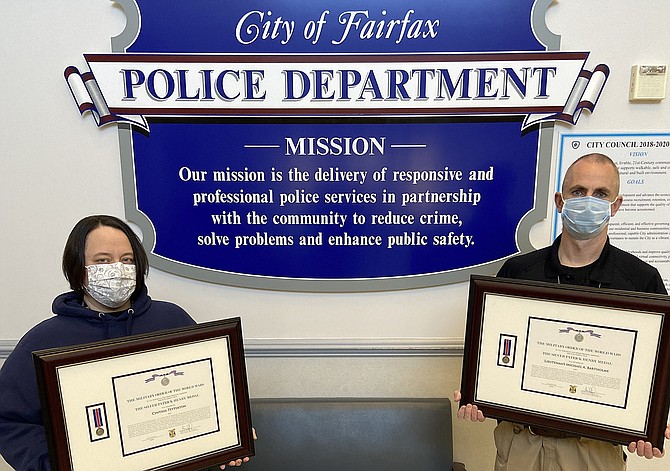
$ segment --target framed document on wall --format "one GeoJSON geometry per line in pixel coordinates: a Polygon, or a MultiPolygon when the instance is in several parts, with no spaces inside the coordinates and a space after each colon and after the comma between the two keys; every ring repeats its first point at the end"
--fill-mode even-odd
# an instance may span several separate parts
{"type": "Polygon", "coordinates": [[[471,276],[462,381],[462,404],[474,403],[489,417],[537,427],[549,428],[571,434],[625,444],[642,439],[662,450],[670,398],[670,296],[476,276],[471,276]]]}
{"type": "Polygon", "coordinates": [[[114,339],[93,343],[33,352],[51,461],[53,470],[82,471],[97,469],[103,464],[105,469],[142,470],[191,470],[224,463],[254,454],[247,381],[240,318],[233,318],[194,326],[114,339]]]}

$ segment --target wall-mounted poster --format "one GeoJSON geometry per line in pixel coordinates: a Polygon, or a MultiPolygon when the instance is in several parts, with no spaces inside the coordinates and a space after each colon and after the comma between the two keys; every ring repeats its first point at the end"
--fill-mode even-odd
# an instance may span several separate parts
{"type": "MultiPolygon", "coordinates": [[[[621,185],[620,192],[623,198],[623,203],[616,215],[610,220],[608,232],[613,244],[637,256],[657,268],[661,274],[666,287],[670,292],[670,132],[618,132],[616,133],[562,134],[560,138],[559,161],[559,186],[566,168],[580,156],[590,152],[602,153],[610,157],[619,167],[621,185]]],[[[554,236],[560,231],[560,219],[557,212],[554,218],[554,236]]]]}
{"type": "Polygon", "coordinates": [[[112,39],[112,53],[85,53],[86,69],[69,66],[64,74],[81,112],[91,111],[99,125],[117,125],[119,130],[126,216],[142,230],[152,266],[180,275],[235,286],[304,291],[354,291],[410,288],[465,281],[471,272],[493,273],[508,256],[531,249],[529,229],[545,216],[554,120],[576,123],[583,109],[593,110],[610,72],[604,63],[586,69],[588,52],[559,52],[559,38],[546,28],[544,17],[551,0],[516,0],[513,4],[491,0],[315,1],[278,0],[237,2],[225,0],[160,1],[121,0],[128,21],[124,33],[112,39]]]}

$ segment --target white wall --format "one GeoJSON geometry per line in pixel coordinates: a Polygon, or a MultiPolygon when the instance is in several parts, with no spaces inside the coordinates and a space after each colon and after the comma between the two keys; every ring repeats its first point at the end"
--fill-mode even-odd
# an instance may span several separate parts
{"type": "MultiPolygon", "coordinates": [[[[66,1],[4,0],[0,5],[0,60],[2,67],[0,144],[2,151],[0,182],[3,260],[0,276],[4,305],[0,313],[0,346],[13,344],[26,329],[50,315],[51,299],[68,288],[60,271],[60,257],[65,240],[73,224],[86,214],[107,213],[123,217],[118,140],[114,126],[97,130],[90,116],[79,116],[62,75],[68,64],[84,68],[83,53],[110,52],[110,38],[123,30],[125,20],[121,8],[105,0],[70,0],[66,1]]],[[[200,321],[240,315],[251,356],[247,365],[252,396],[312,395],[321,396],[450,396],[460,379],[460,359],[467,292],[465,284],[399,292],[348,294],[301,294],[240,289],[199,282],[152,270],[148,281],[152,297],[178,302],[200,321]],[[303,345],[302,354],[279,357],[253,355],[254,348],[288,346],[303,345]],[[381,344],[399,347],[402,352],[393,356],[370,354],[363,347],[381,344]],[[330,346],[347,349],[347,355],[327,358],[313,354],[330,346]],[[413,348],[427,352],[423,355],[404,355],[413,348]]],[[[591,51],[587,67],[603,62],[611,68],[611,75],[594,115],[583,114],[577,127],[557,126],[556,133],[574,131],[670,130],[670,100],[659,103],[629,104],[627,88],[630,65],[645,63],[670,64],[670,32],[665,22],[670,16],[670,3],[666,0],[613,1],[609,0],[555,1],[547,15],[548,28],[562,37],[561,50],[591,51]]],[[[490,469],[494,454],[490,424],[477,425],[456,423],[456,457],[474,471],[490,469]]],[[[632,460],[629,470],[667,470],[668,459],[659,461],[632,460]]],[[[542,223],[532,233],[536,246],[549,244],[549,223],[542,223]]]]}

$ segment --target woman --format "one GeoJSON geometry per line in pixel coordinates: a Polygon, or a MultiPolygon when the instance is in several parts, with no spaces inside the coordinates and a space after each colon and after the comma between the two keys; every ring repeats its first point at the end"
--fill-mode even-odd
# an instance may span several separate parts
{"type": "MultiPolygon", "coordinates": [[[[180,307],[171,303],[153,300],[148,296],[145,280],[148,269],[147,255],[138,238],[129,226],[116,217],[102,215],[87,217],[78,222],[71,232],[65,246],[62,265],[63,272],[72,291],[57,296],[52,305],[54,316],[38,324],[25,334],[5,361],[0,372],[0,452],[8,463],[18,471],[37,471],[50,470],[46,438],[32,356],[32,351],[92,342],[134,334],[194,325],[195,321],[180,307]]],[[[231,461],[229,466],[239,466],[243,460],[231,461]]]]}

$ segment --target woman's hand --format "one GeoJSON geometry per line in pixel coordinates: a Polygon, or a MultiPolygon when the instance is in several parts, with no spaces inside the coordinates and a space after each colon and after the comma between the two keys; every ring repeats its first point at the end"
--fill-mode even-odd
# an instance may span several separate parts
{"type": "MultiPolygon", "coordinates": [[[[231,461],[226,465],[227,464],[220,465],[220,469],[222,470],[226,468],[226,466],[228,466],[235,467],[240,466],[244,463],[249,461],[249,457],[245,457],[245,458],[232,461],[231,461]]],[[[252,428],[253,439],[257,441],[257,436],[255,428],[252,428]]]]}

